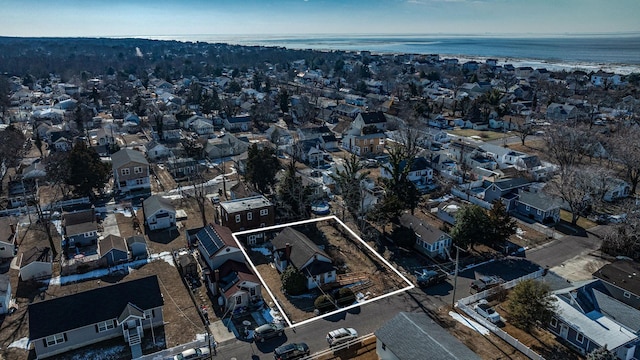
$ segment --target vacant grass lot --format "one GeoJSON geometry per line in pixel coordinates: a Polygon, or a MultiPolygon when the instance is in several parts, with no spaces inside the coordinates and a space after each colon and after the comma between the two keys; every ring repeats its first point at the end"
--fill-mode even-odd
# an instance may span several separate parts
{"type": "Polygon", "coordinates": [[[489,141],[499,139],[501,139],[507,136],[511,136],[513,134],[506,134],[501,132],[489,131],[487,130],[485,131],[469,129],[458,129],[454,130],[447,131],[451,134],[459,136],[469,137],[473,136],[477,136],[482,138],[478,140],[489,141]]]}

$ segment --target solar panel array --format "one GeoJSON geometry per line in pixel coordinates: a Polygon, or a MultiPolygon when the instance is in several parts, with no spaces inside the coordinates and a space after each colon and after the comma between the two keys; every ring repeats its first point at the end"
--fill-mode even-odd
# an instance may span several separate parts
{"type": "Polygon", "coordinates": [[[214,254],[226,245],[224,243],[215,231],[212,226],[208,225],[201,230],[196,236],[206,251],[209,256],[214,254]]]}

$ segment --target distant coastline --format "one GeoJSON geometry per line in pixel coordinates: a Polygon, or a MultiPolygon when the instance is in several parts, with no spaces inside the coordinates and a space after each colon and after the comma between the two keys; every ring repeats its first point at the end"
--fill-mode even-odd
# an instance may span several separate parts
{"type": "Polygon", "coordinates": [[[186,35],[140,36],[135,37],[162,40],[195,41],[253,46],[274,46],[295,49],[309,49],[325,51],[337,50],[348,51],[369,51],[373,53],[424,54],[438,54],[442,57],[454,57],[463,60],[483,60],[489,58],[498,59],[499,63],[510,63],[516,66],[544,67],[553,71],[580,69],[587,71],[595,71],[602,70],[625,74],[640,72],[640,33],[624,33],[619,35],[603,34],[561,35],[538,37],[483,36],[449,35],[276,35],[186,35]]]}

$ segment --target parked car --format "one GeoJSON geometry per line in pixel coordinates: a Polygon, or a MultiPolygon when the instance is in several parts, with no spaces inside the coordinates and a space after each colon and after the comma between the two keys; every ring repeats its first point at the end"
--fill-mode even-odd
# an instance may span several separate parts
{"type": "Polygon", "coordinates": [[[473,281],[470,286],[473,289],[479,292],[486,290],[504,283],[503,279],[497,276],[483,276],[478,279],[473,281]]]}
{"type": "Polygon", "coordinates": [[[283,345],[275,349],[274,354],[275,360],[288,360],[299,359],[303,357],[308,356],[310,352],[308,345],[305,343],[292,343],[283,345]]]}
{"type": "Polygon", "coordinates": [[[500,323],[501,319],[500,315],[489,305],[485,299],[481,299],[474,307],[476,312],[484,318],[495,324],[500,323]]]}
{"type": "Polygon", "coordinates": [[[201,347],[199,348],[194,348],[185,350],[179,354],[175,355],[173,359],[176,360],[183,360],[202,359],[209,356],[210,354],[210,349],[207,347],[201,347]]]}
{"type": "Polygon", "coordinates": [[[326,338],[328,343],[330,347],[340,345],[355,339],[358,337],[357,331],[352,328],[342,328],[331,331],[327,334],[326,338]]]}
{"type": "Polygon", "coordinates": [[[257,343],[259,341],[264,342],[265,340],[284,335],[284,325],[280,323],[270,323],[258,327],[254,329],[254,339],[257,343]]]}
{"type": "Polygon", "coordinates": [[[423,288],[439,284],[445,281],[448,277],[448,275],[442,271],[438,270],[439,271],[431,270],[424,270],[417,278],[417,282],[418,286],[423,288]]]}

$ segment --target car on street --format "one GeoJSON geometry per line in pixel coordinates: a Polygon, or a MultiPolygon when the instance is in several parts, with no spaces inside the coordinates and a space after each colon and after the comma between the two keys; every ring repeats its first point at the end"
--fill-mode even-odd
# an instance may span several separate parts
{"type": "Polygon", "coordinates": [[[283,345],[275,349],[274,354],[274,360],[288,360],[299,359],[309,355],[310,351],[308,345],[304,343],[292,343],[283,345]]]}
{"type": "Polygon", "coordinates": [[[352,328],[342,328],[331,331],[327,334],[326,339],[330,347],[331,347],[346,343],[357,338],[358,336],[357,331],[352,328]]]}
{"type": "Polygon", "coordinates": [[[198,348],[194,348],[185,350],[179,354],[176,355],[172,358],[175,360],[187,360],[204,359],[210,355],[210,349],[207,347],[202,347],[198,348]]]}
{"type": "Polygon", "coordinates": [[[266,340],[276,337],[283,336],[284,332],[284,325],[280,323],[270,323],[258,327],[254,329],[254,340],[257,342],[263,342],[266,340]]]}
{"type": "Polygon", "coordinates": [[[504,281],[503,279],[497,276],[483,276],[478,279],[473,281],[470,286],[474,290],[478,292],[486,290],[502,284],[504,281]]]}
{"type": "Polygon", "coordinates": [[[496,324],[500,322],[501,318],[499,314],[489,305],[485,299],[481,299],[475,306],[475,309],[478,314],[492,323],[496,324]]]}

